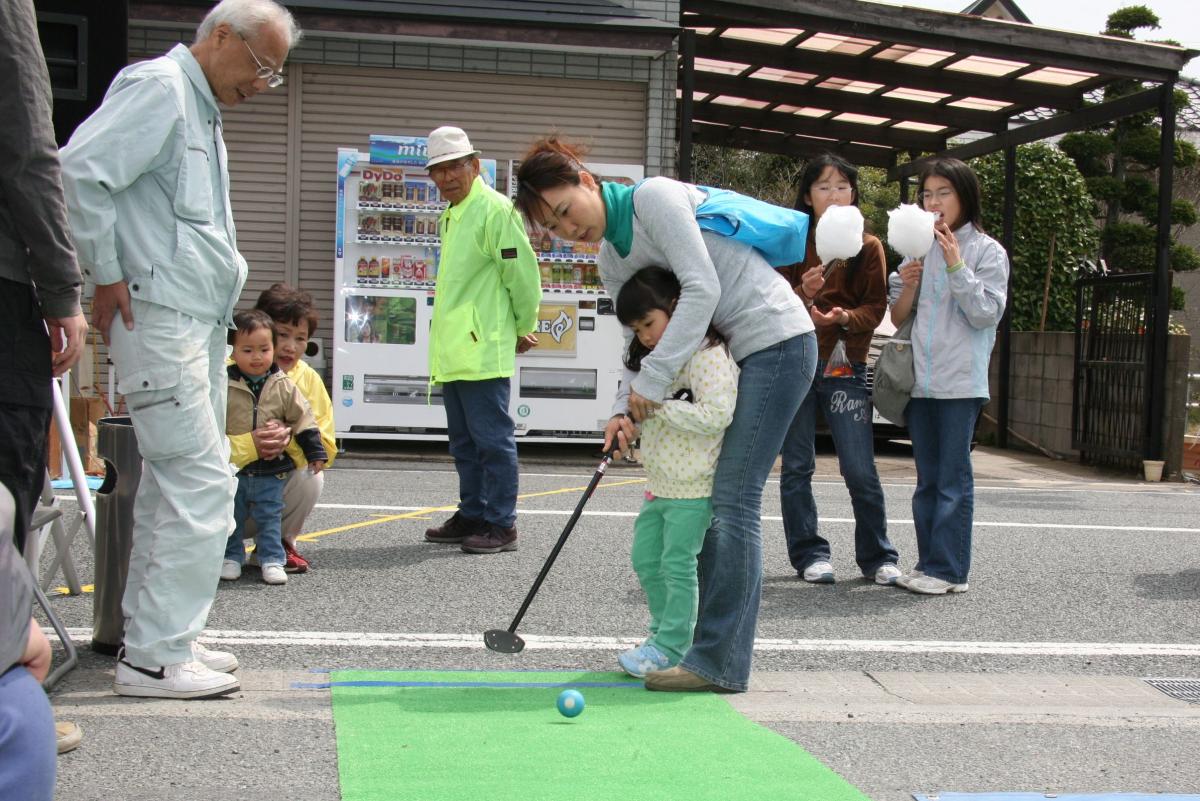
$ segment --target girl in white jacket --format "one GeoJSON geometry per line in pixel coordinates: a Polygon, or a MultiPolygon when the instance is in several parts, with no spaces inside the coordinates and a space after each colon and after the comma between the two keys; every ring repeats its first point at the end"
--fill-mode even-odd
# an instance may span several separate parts
{"type": "MultiPolygon", "coordinates": [[[[646,595],[650,613],[649,636],[642,645],[618,655],[619,664],[629,675],[642,679],[647,673],[676,665],[691,645],[698,607],[697,557],[712,517],[712,485],[724,433],[736,407],[738,369],[719,334],[711,326],[708,335],[671,383],[661,406],[641,424],[641,452],[647,475],[646,499],[635,524],[631,561],[646,595]]],[[[636,272],[622,287],[617,298],[617,318],[632,330],[625,362],[630,371],[639,371],[642,358],[654,350],[681,295],[680,282],[671,271],[651,265],[636,272]]]]}
{"type": "Polygon", "coordinates": [[[896,584],[918,594],[937,595],[967,591],[971,554],[973,514],[973,477],[969,450],[978,414],[988,399],[988,366],[998,324],[1005,310],[1009,265],[1008,256],[1001,245],[982,231],[980,190],[976,175],[966,164],[953,158],[932,161],[919,176],[918,195],[922,208],[936,214],[935,243],[923,260],[906,263],[890,277],[891,318],[896,325],[916,313],[912,334],[915,382],[906,415],[917,469],[917,485],[912,502],[919,556],[915,569],[898,580],[896,584]],[[918,283],[921,287],[917,309],[912,306],[918,283]]]}

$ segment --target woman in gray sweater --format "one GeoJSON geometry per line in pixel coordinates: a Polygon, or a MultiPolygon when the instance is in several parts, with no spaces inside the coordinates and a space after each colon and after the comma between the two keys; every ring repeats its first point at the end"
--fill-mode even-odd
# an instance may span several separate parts
{"type": "Polygon", "coordinates": [[[582,166],[583,152],[553,137],[536,142],[519,166],[516,205],[527,218],[563,240],[602,242],[597,265],[606,291],[615,299],[625,281],[643,266],[659,265],[676,274],[682,294],[668,325],[653,352],[643,360],[639,373],[626,372],[605,433],[606,448],[615,438],[623,450],[637,433],[624,412],[640,423],[659,406],[670,383],[703,340],[711,323],[725,338],[740,371],[737,404],[721,450],[713,486],[713,519],[698,560],[702,582],[699,613],[692,647],[676,667],[647,674],[646,689],[673,691],[713,690],[738,692],[747,690],[761,589],[762,565],[760,512],[762,491],[790,423],[811,384],[817,353],[813,322],[789,285],[749,246],[699,228],[694,211],[707,195],[700,188],[662,177],[652,178],[635,187],[600,181],[582,166]]]}

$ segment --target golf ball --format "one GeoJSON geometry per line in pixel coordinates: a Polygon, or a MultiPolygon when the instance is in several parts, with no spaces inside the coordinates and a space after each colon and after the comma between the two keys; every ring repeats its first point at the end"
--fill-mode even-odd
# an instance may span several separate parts
{"type": "Polygon", "coordinates": [[[584,710],[585,702],[583,695],[579,691],[572,689],[562,690],[557,699],[557,709],[564,716],[570,718],[577,716],[584,710]]]}

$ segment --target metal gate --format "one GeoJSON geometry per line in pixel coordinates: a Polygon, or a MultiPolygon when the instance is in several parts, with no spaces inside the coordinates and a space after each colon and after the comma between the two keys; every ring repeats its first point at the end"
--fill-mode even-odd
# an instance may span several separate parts
{"type": "Polygon", "coordinates": [[[1077,302],[1074,389],[1072,409],[1072,447],[1079,450],[1082,462],[1138,470],[1146,453],[1149,439],[1151,365],[1152,361],[1154,277],[1152,272],[1083,277],[1076,281],[1077,302]]]}

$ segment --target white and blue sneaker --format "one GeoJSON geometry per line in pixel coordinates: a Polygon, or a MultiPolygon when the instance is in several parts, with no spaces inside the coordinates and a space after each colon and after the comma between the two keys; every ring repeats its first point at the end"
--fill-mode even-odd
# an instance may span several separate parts
{"type": "Polygon", "coordinates": [[[835,582],[834,570],[832,564],[827,560],[819,560],[810,564],[803,570],[801,575],[804,581],[811,583],[815,583],[826,584],[835,582]]]}
{"type": "Polygon", "coordinates": [[[646,674],[650,672],[664,670],[672,666],[669,658],[654,645],[647,643],[618,654],[618,661],[622,669],[629,675],[635,678],[645,678],[646,674]]]}

